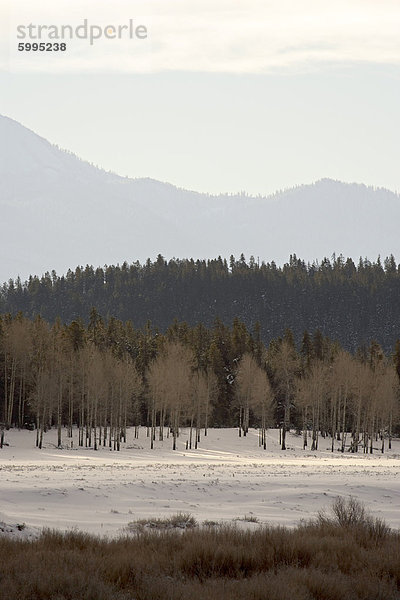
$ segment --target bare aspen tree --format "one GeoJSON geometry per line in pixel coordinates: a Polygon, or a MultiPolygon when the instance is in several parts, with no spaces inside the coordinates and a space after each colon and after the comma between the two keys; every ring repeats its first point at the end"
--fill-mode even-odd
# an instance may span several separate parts
{"type": "Polygon", "coordinates": [[[245,353],[239,363],[238,370],[236,377],[236,383],[237,397],[239,408],[239,437],[242,433],[246,437],[249,427],[249,413],[255,392],[255,377],[259,367],[255,359],[249,353],[245,353]]]}
{"type": "Polygon", "coordinates": [[[208,432],[208,428],[209,418],[212,411],[212,403],[218,395],[218,381],[217,377],[211,367],[208,367],[206,372],[207,388],[207,397],[205,406],[204,427],[204,436],[206,437],[208,432]]]}
{"type": "Polygon", "coordinates": [[[262,368],[258,367],[255,373],[254,382],[254,389],[251,401],[251,408],[256,416],[260,419],[261,423],[259,441],[259,445],[263,447],[265,451],[267,447],[266,435],[268,422],[270,421],[272,408],[273,395],[267,374],[262,368]]]}
{"type": "Polygon", "coordinates": [[[296,406],[301,410],[302,416],[303,438],[303,450],[307,449],[308,443],[307,437],[308,427],[308,422],[309,408],[311,400],[309,392],[309,382],[307,377],[298,380],[297,383],[295,392],[296,406]]]}
{"type": "MultiPolygon", "coordinates": [[[[118,450],[120,442],[121,412],[121,387],[118,378],[118,361],[109,348],[104,353],[104,365],[107,381],[107,402],[108,424],[109,434],[108,441],[108,445],[110,449],[118,450]]],[[[106,417],[105,425],[107,428],[107,415],[106,417]]]]}
{"type": "Polygon", "coordinates": [[[43,435],[46,430],[50,420],[50,415],[52,411],[52,401],[56,392],[56,384],[54,375],[47,364],[45,367],[37,372],[35,382],[35,389],[33,398],[37,417],[37,439],[36,444],[41,450],[43,442],[43,435]]]}
{"type": "Polygon", "coordinates": [[[67,372],[68,416],[67,436],[72,439],[73,433],[74,402],[76,383],[76,359],[74,350],[68,346],[66,350],[66,359],[67,364],[66,366],[67,372]]]}
{"type": "Polygon", "coordinates": [[[169,424],[173,437],[173,449],[176,450],[176,443],[179,432],[180,419],[183,411],[187,410],[190,405],[192,389],[192,376],[194,360],[191,350],[177,342],[168,342],[163,350],[150,366],[147,377],[149,392],[151,420],[151,447],[153,448],[156,424],[157,412],[161,407],[163,422],[165,409],[169,412],[169,424]]]}
{"type": "Polygon", "coordinates": [[[2,416],[6,429],[10,428],[13,422],[17,423],[20,429],[25,423],[25,408],[29,390],[29,382],[31,378],[32,344],[32,322],[19,315],[13,320],[11,318],[4,319],[2,323],[2,348],[4,364],[4,412],[2,416]]]}
{"type": "Polygon", "coordinates": [[[122,409],[121,413],[122,423],[122,429],[121,436],[126,444],[128,417],[139,412],[139,404],[140,398],[143,392],[143,383],[142,378],[132,359],[128,356],[124,356],[120,365],[120,375],[122,382],[122,409]]]}
{"type": "Polygon", "coordinates": [[[276,383],[282,399],[281,403],[283,410],[281,445],[282,450],[286,450],[286,432],[290,422],[290,411],[297,383],[297,377],[299,370],[300,362],[295,349],[286,339],[282,339],[269,353],[268,362],[271,366],[273,370],[276,383]]]}
{"type": "MultiPolygon", "coordinates": [[[[380,389],[383,414],[383,423],[386,423],[386,427],[388,440],[388,448],[392,449],[393,422],[398,421],[399,413],[400,383],[396,370],[396,368],[391,362],[385,365],[382,377],[380,389]]],[[[382,426],[382,435],[384,435],[385,430],[385,426],[382,426]]],[[[384,441],[382,438],[382,453],[384,448],[384,441]]]]}
{"type": "Polygon", "coordinates": [[[375,371],[372,375],[371,380],[371,385],[373,386],[368,396],[368,403],[366,406],[365,432],[366,430],[365,441],[365,452],[372,454],[374,449],[374,438],[378,428],[378,406],[379,384],[379,372],[375,371]]]}
{"type": "Polygon", "coordinates": [[[10,429],[13,418],[15,401],[18,393],[18,424],[20,428],[23,420],[23,408],[25,401],[25,397],[27,370],[30,358],[31,346],[30,325],[28,321],[22,317],[18,317],[5,324],[3,345],[5,370],[4,377],[5,386],[4,391],[5,406],[4,415],[4,420],[6,429],[10,429]]]}
{"type": "Polygon", "coordinates": [[[371,394],[373,391],[374,383],[372,380],[372,372],[368,364],[360,363],[353,360],[351,367],[352,390],[351,405],[353,412],[353,424],[352,428],[353,432],[350,450],[357,453],[360,442],[360,434],[365,441],[365,435],[362,434],[363,425],[366,417],[366,409],[369,403],[371,394]]]}
{"type": "Polygon", "coordinates": [[[21,428],[25,425],[25,409],[28,392],[28,383],[30,375],[30,369],[32,357],[32,324],[26,318],[24,321],[24,330],[22,338],[23,342],[23,349],[20,355],[20,378],[18,396],[18,427],[21,428]]]}
{"type": "Polygon", "coordinates": [[[89,446],[92,446],[92,435],[93,437],[93,447],[96,451],[101,442],[101,431],[99,418],[101,411],[105,407],[107,394],[107,384],[106,375],[103,362],[103,354],[91,341],[88,345],[88,353],[89,355],[87,377],[87,392],[88,400],[87,405],[89,409],[87,417],[90,421],[87,426],[89,429],[89,446]]]}
{"type": "Polygon", "coordinates": [[[80,381],[81,375],[80,366],[80,351],[84,348],[86,341],[86,333],[81,324],[77,321],[73,321],[65,330],[64,334],[65,340],[65,351],[67,358],[67,384],[68,410],[67,433],[68,437],[72,439],[74,415],[76,409],[76,405],[80,406],[80,381]]]}
{"type": "Polygon", "coordinates": [[[197,410],[198,390],[198,372],[194,372],[192,378],[192,385],[189,404],[187,408],[187,415],[189,422],[189,437],[186,443],[186,448],[192,449],[193,433],[193,429],[196,419],[197,410]]]}
{"type": "Polygon", "coordinates": [[[56,414],[57,434],[57,445],[60,449],[62,445],[62,421],[64,394],[67,384],[67,357],[65,351],[65,341],[63,337],[61,328],[58,325],[52,328],[51,336],[52,338],[50,359],[52,366],[52,375],[54,379],[55,394],[52,403],[54,406],[56,414]]]}
{"type": "Polygon", "coordinates": [[[387,436],[389,440],[389,448],[391,448],[393,417],[397,416],[399,392],[399,383],[396,371],[393,365],[382,360],[371,372],[372,380],[372,392],[369,409],[370,430],[369,451],[373,453],[373,438],[379,438],[381,443],[381,452],[384,453],[385,443],[385,437],[387,436]]]}
{"type": "Polygon", "coordinates": [[[161,355],[151,363],[147,373],[149,407],[151,424],[150,439],[150,446],[152,450],[154,447],[155,435],[157,423],[157,411],[160,410],[160,432],[159,439],[163,439],[163,433],[165,414],[168,401],[167,363],[165,355],[161,355]]]}
{"type": "Polygon", "coordinates": [[[259,418],[261,426],[259,433],[259,445],[266,449],[266,434],[267,422],[270,416],[272,396],[272,392],[266,372],[260,366],[251,354],[245,353],[239,363],[238,370],[235,382],[239,409],[239,436],[242,430],[244,435],[247,434],[249,423],[249,414],[251,409],[255,416],[259,418]]]}
{"type": "Polygon", "coordinates": [[[332,363],[328,365],[327,381],[330,413],[330,422],[331,444],[331,452],[334,452],[337,439],[340,429],[338,425],[340,418],[340,388],[336,384],[336,376],[332,363]]]}
{"type": "Polygon", "coordinates": [[[340,410],[340,421],[338,428],[340,433],[341,447],[341,452],[344,452],[347,438],[347,432],[348,404],[352,394],[353,376],[353,360],[350,354],[345,351],[340,350],[334,360],[332,368],[332,373],[333,393],[337,393],[338,406],[340,410]]]}
{"type": "Polygon", "coordinates": [[[32,368],[33,394],[32,398],[36,413],[36,427],[37,431],[36,444],[40,449],[42,447],[43,435],[46,424],[46,421],[49,417],[49,400],[53,392],[53,386],[54,378],[52,378],[50,362],[50,355],[51,345],[49,328],[45,321],[38,317],[33,324],[33,351],[32,368]]]}
{"type": "Polygon", "coordinates": [[[208,381],[206,373],[201,370],[195,370],[192,376],[192,381],[191,400],[188,406],[189,432],[189,438],[187,444],[188,449],[192,449],[192,445],[196,450],[200,440],[201,423],[208,411],[209,397],[208,381]],[[194,433],[194,441],[193,438],[193,431],[194,433]]]}
{"type": "MultiPolygon", "coordinates": [[[[90,362],[90,350],[86,347],[79,350],[78,357],[79,385],[79,394],[78,413],[79,417],[78,422],[78,442],[79,446],[84,446],[86,417],[87,386],[88,380],[88,374],[90,362]]],[[[87,446],[87,439],[86,444],[87,446]]]]}
{"type": "Polygon", "coordinates": [[[312,443],[311,450],[314,451],[318,449],[318,438],[320,430],[320,423],[321,411],[327,392],[327,384],[326,386],[328,372],[327,367],[322,361],[316,361],[311,367],[307,380],[308,380],[309,393],[312,419],[312,443]]]}
{"type": "Polygon", "coordinates": [[[190,397],[192,386],[191,382],[194,363],[194,357],[192,351],[187,347],[177,342],[168,342],[165,349],[166,363],[166,381],[167,387],[166,391],[170,417],[170,422],[173,438],[173,450],[176,450],[177,444],[177,437],[179,436],[180,420],[182,415],[187,409],[190,404],[190,397]]]}
{"type": "MultiPolygon", "coordinates": [[[[195,449],[197,449],[200,439],[201,423],[203,418],[205,423],[208,418],[209,410],[210,397],[209,380],[207,374],[201,370],[195,372],[193,379],[193,400],[191,421],[191,431],[192,429],[193,419],[195,419],[196,426],[195,431],[195,449]]],[[[189,447],[192,448],[192,430],[190,436],[189,447]]]]}

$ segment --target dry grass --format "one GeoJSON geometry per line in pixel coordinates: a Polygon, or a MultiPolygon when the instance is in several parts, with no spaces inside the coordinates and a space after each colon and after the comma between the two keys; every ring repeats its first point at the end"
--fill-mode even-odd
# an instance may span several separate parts
{"type": "Polygon", "coordinates": [[[259,523],[259,518],[251,513],[249,514],[244,515],[244,517],[238,517],[233,520],[235,521],[239,521],[251,523],[259,523]]]}
{"type": "Polygon", "coordinates": [[[169,517],[165,518],[141,519],[128,523],[126,530],[129,532],[142,532],[146,530],[156,530],[160,531],[164,530],[181,529],[181,530],[192,529],[198,526],[198,524],[194,517],[189,513],[178,513],[169,517]]]}
{"type": "MultiPolygon", "coordinates": [[[[80,533],[45,532],[38,540],[18,542],[0,538],[0,600],[191,600],[196,599],[217,600],[391,600],[400,599],[400,534],[380,525],[377,534],[376,521],[364,512],[361,519],[338,520],[337,512],[331,516],[323,515],[314,522],[304,523],[294,530],[278,527],[260,529],[256,531],[243,531],[234,527],[194,528],[179,532],[173,530],[143,531],[111,542],[80,533]]],[[[340,507],[349,513],[353,508],[345,504],[340,507]]]]}

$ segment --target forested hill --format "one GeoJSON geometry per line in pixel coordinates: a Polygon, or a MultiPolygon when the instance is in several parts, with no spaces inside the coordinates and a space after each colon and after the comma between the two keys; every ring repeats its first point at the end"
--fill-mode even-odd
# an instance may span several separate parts
{"type": "Polygon", "coordinates": [[[63,276],[57,276],[55,272],[41,277],[30,277],[28,282],[11,281],[3,286],[0,296],[0,312],[14,314],[20,311],[32,318],[39,314],[50,322],[59,317],[67,323],[80,318],[86,323],[93,305],[103,317],[113,316],[123,321],[131,320],[136,327],[141,327],[148,321],[163,331],[176,319],[192,325],[199,323],[210,326],[218,316],[228,326],[236,316],[251,329],[259,321],[264,344],[283,334],[284,328],[291,328],[298,342],[305,330],[314,331],[319,328],[323,334],[339,341],[345,348],[352,350],[373,340],[378,341],[386,351],[391,351],[400,334],[400,268],[392,256],[382,261],[360,260],[356,266],[350,258],[334,257],[310,265],[294,256],[282,267],[277,267],[275,263],[259,264],[251,257],[248,262],[242,254],[241,259],[188,260],[165,260],[161,255],[153,262],[126,264],[101,268],[79,267],[63,276]]]}

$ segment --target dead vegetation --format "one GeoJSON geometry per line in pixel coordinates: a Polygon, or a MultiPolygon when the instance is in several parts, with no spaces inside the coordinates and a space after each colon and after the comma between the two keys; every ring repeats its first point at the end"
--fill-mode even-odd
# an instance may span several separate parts
{"type": "Polygon", "coordinates": [[[142,532],[148,530],[152,530],[161,531],[179,529],[181,530],[192,529],[198,526],[196,519],[189,513],[178,513],[170,517],[162,518],[142,519],[130,522],[126,529],[129,532],[142,532]]]}
{"type": "Polygon", "coordinates": [[[155,532],[146,530],[115,540],[105,540],[76,532],[64,533],[47,531],[36,541],[14,541],[0,538],[0,599],[5,600],[190,600],[194,598],[210,600],[311,600],[391,600],[400,599],[400,535],[366,513],[362,505],[353,499],[346,501],[338,498],[331,514],[322,514],[315,520],[291,529],[280,527],[261,527],[255,531],[246,531],[233,527],[186,528],[183,532],[169,527],[155,532]]]}

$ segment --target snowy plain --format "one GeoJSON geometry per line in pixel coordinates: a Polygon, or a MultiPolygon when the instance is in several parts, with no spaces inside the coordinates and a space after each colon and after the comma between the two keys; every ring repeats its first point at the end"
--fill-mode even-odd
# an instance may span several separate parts
{"type": "Polygon", "coordinates": [[[102,447],[97,450],[77,447],[77,431],[74,432],[73,446],[63,430],[63,449],[56,448],[56,430],[46,432],[42,450],[35,448],[35,432],[11,430],[6,432],[5,445],[0,451],[0,534],[28,537],[44,527],[66,530],[74,529],[107,536],[123,534],[128,523],[140,519],[167,517],[180,512],[191,513],[200,523],[206,521],[236,522],[253,528],[263,524],[295,525],[302,519],[312,518],[320,510],[330,506],[334,498],[340,495],[360,499],[375,516],[383,517],[391,527],[400,528],[400,440],[393,440],[392,447],[382,455],[378,443],[372,455],[330,452],[330,438],[320,438],[318,452],[302,451],[302,437],[292,432],[287,435],[287,451],[280,451],[278,430],[268,430],[267,451],[258,446],[258,431],[251,429],[246,437],[239,437],[236,429],[210,429],[206,438],[202,433],[198,450],[186,450],[187,430],[181,431],[176,452],[172,450],[172,439],[156,440],[153,451],[145,428],[141,428],[138,440],[134,438],[134,429],[128,429],[127,441],[118,452],[102,447]],[[27,524],[20,532],[16,525],[27,524]]]}

